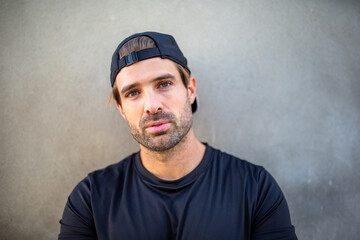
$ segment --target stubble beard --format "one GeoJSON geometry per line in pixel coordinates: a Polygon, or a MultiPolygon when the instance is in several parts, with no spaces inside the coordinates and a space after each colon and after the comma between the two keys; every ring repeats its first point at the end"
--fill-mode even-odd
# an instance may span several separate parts
{"type": "Polygon", "coordinates": [[[158,152],[170,150],[183,140],[190,130],[192,126],[192,116],[191,105],[188,98],[184,105],[183,112],[177,121],[176,117],[173,113],[167,112],[160,112],[151,115],[147,115],[141,120],[139,128],[133,125],[128,122],[129,127],[132,135],[135,140],[140,144],[149,150],[158,152]],[[148,121],[165,120],[170,122],[171,126],[169,130],[155,134],[151,134],[147,133],[144,126],[148,121]]]}

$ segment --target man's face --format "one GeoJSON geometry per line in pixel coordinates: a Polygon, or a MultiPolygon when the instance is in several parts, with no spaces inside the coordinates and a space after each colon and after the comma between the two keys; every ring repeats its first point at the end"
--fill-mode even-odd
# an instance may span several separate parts
{"type": "Polygon", "coordinates": [[[179,143],[186,135],[192,127],[192,116],[191,105],[195,99],[196,91],[196,84],[195,79],[191,76],[189,85],[185,89],[179,73],[175,65],[171,60],[158,58],[153,58],[141,61],[130,66],[123,68],[117,76],[116,81],[117,87],[119,91],[122,105],[118,107],[122,115],[128,123],[131,133],[136,141],[148,149],[154,151],[162,151],[170,149],[179,143]]]}

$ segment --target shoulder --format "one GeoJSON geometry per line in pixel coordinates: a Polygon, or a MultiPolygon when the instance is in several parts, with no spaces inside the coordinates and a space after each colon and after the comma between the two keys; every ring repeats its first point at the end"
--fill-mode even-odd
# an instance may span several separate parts
{"type": "Polygon", "coordinates": [[[214,148],[212,148],[212,159],[211,170],[221,176],[229,180],[234,185],[246,189],[250,191],[254,197],[263,198],[265,194],[269,193],[269,191],[273,194],[278,196],[282,194],[281,190],[278,184],[272,175],[262,166],[254,164],[248,161],[214,148]]]}
{"type": "Polygon", "coordinates": [[[265,169],[263,166],[257,165],[228,153],[222,151],[218,149],[216,149],[210,146],[208,146],[212,151],[212,159],[214,167],[239,174],[244,177],[251,178],[255,180],[259,180],[263,175],[267,175],[269,174],[265,169]]]}
{"type": "Polygon", "coordinates": [[[116,163],[108,166],[104,168],[93,171],[88,174],[88,177],[95,180],[96,179],[101,179],[106,178],[106,179],[110,178],[117,177],[126,171],[132,164],[132,162],[138,152],[130,155],[119,162],[116,163]]]}
{"type": "Polygon", "coordinates": [[[89,173],[82,181],[80,181],[74,189],[72,195],[77,192],[88,193],[93,192],[94,190],[103,188],[104,186],[108,186],[116,183],[120,181],[124,178],[131,168],[133,160],[138,153],[133,153],[119,162],[113,164],[101,169],[99,169],[89,173]]]}

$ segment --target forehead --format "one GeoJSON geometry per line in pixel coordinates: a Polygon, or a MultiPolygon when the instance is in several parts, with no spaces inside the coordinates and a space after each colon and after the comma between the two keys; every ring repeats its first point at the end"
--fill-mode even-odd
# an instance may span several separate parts
{"type": "Polygon", "coordinates": [[[116,83],[119,90],[124,85],[130,84],[135,82],[140,83],[145,83],[146,81],[150,81],[162,75],[169,74],[169,73],[175,76],[176,79],[180,80],[180,75],[178,70],[174,62],[168,59],[163,59],[159,57],[155,57],[157,58],[152,58],[140,61],[132,65],[126,67],[122,69],[116,77],[116,83]]]}

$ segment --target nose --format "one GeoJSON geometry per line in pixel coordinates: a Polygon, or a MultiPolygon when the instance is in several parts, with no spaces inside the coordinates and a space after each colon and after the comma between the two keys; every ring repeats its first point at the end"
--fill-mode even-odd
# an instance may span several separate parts
{"type": "Polygon", "coordinates": [[[163,110],[163,106],[159,97],[160,96],[156,96],[156,94],[152,92],[148,92],[146,95],[145,100],[145,105],[144,110],[146,114],[154,114],[163,110]]]}

